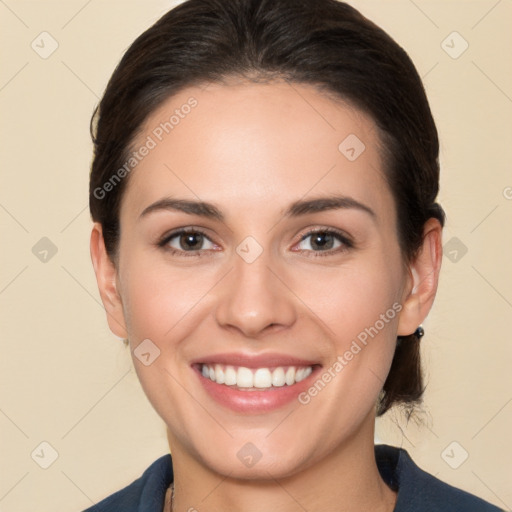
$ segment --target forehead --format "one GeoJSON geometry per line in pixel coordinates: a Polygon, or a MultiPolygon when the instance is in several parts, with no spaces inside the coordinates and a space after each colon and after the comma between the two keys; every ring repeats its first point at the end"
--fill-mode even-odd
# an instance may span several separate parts
{"type": "Polygon", "coordinates": [[[394,205],[384,177],[379,136],[373,120],[346,102],[328,97],[310,85],[280,81],[267,83],[236,82],[190,87],[169,98],[149,116],[132,147],[132,151],[139,154],[137,163],[131,174],[123,202],[135,216],[149,203],[168,195],[206,200],[213,203],[226,204],[232,209],[270,211],[271,205],[282,206],[307,194],[338,193],[349,194],[385,211],[394,205]]]}

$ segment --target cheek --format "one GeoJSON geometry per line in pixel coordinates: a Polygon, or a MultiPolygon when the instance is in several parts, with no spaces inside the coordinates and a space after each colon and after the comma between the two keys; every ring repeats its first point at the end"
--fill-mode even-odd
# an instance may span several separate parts
{"type": "Polygon", "coordinates": [[[153,259],[133,258],[126,262],[123,289],[125,315],[128,319],[130,333],[135,339],[154,338],[156,343],[160,340],[166,339],[166,343],[173,341],[173,332],[179,332],[195,312],[208,303],[208,292],[215,283],[215,277],[211,271],[201,270],[192,266],[179,268],[163,263],[156,263],[153,259]]]}
{"type": "Polygon", "coordinates": [[[339,341],[341,350],[346,340],[355,338],[378,321],[377,330],[389,331],[391,327],[396,325],[398,318],[397,310],[399,307],[400,288],[397,284],[396,276],[392,269],[376,261],[363,265],[340,267],[336,269],[330,269],[329,273],[312,271],[296,281],[297,294],[304,302],[330,330],[331,334],[339,341]],[[384,315],[384,328],[382,324],[381,315],[384,315]]]}
{"type": "Polygon", "coordinates": [[[356,398],[352,405],[355,410],[359,407],[364,412],[361,403],[366,402],[370,405],[378,394],[383,385],[390,367],[395,347],[399,314],[401,309],[398,264],[395,268],[383,261],[374,260],[357,266],[333,269],[329,278],[311,274],[308,279],[308,285],[302,287],[298,294],[317,316],[330,343],[326,350],[332,363],[338,362],[336,368],[331,367],[331,376],[324,376],[328,379],[335,375],[336,384],[331,387],[332,399],[338,401],[343,397],[342,401],[350,408],[351,399],[356,398]]]}

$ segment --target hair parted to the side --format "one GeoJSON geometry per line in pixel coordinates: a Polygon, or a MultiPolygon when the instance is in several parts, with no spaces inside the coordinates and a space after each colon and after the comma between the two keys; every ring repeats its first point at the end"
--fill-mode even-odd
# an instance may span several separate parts
{"type": "MultiPolygon", "coordinates": [[[[91,120],[94,154],[90,178],[89,202],[92,219],[101,223],[107,252],[115,264],[118,254],[120,205],[129,175],[101,197],[96,193],[128,159],[134,139],[146,119],[162,102],[186,87],[238,77],[253,81],[283,80],[314,85],[321,91],[349,103],[367,113],[377,125],[381,139],[385,175],[396,203],[399,241],[405,263],[411,261],[421,246],[424,223],[433,216],[444,226],[444,212],[436,202],[439,187],[438,136],[421,80],[409,56],[391,37],[349,5],[335,0],[188,0],[172,9],[135,40],[119,63],[91,120]]],[[[424,390],[420,359],[419,338],[412,334],[398,338],[392,366],[382,391],[377,410],[379,416],[398,403],[411,407],[420,401],[424,390]]]]}

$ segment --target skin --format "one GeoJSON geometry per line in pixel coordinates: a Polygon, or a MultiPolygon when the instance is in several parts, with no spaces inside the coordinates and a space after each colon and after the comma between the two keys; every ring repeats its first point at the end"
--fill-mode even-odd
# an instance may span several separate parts
{"type": "Polygon", "coordinates": [[[406,264],[399,248],[395,202],[384,178],[376,127],[372,119],[347,104],[324,95],[311,86],[276,82],[257,84],[232,80],[223,84],[191,87],[170,98],[148,118],[133,147],[138,148],[155,128],[193,95],[199,104],[132,170],[121,206],[119,255],[115,265],[106,254],[100,224],[94,223],[91,236],[91,254],[100,292],[111,330],[118,336],[129,338],[132,351],[147,338],[160,349],[160,356],[147,367],[133,356],[134,365],[146,395],[166,424],[175,473],[175,510],[244,511],[279,510],[393,511],[396,495],[379,476],[374,454],[375,404],[390,366],[397,335],[411,334],[426,317],[435,298],[441,261],[441,225],[432,218],[425,224],[423,245],[416,260],[406,264]],[[395,303],[403,309],[305,406],[295,400],[271,412],[241,415],[218,404],[204,391],[190,365],[192,360],[220,352],[259,354],[274,351],[316,361],[327,369],[345,352],[360,332],[372,325],[395,303]],[[355,208],[337,208],[290,218],[282,215],[293,201],[335,195],[348,196],[373,209],[374,215],[355,208]],[[222,221],[172,210],[159,210],[139,218],[144,209],[164,196],[213,202],[226,218],[222,221]],[[203,230],[207,237],[192,257],[177,236],[163,249],[157,242],[170,231],[189,226],[203,230]],[[313,244],[313,235],[301,241],[301,236],[321,228],[339,229],[354,242],[349,248],[334,238],[326,250],[313,244]],[[349,161],[337,147],[350,134],[355,134],[367,147],[355,161],[349,161]],[[235,250],[247,236],[252,236],[264,250],[256,260],[248,264],[235,250]],[[251,468],[241,463],[236,453],[249,441],[261,452],[261,459],[251,468]],[[183,252],[172,255],[169,246],[183,252]]]}

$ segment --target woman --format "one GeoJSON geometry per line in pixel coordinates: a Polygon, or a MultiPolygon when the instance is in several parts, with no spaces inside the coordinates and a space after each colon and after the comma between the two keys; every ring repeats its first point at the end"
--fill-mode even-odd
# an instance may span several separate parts
{"type": "Polygon", "coordinates": [[[444,211],[436,202],[439,177],[437,132],[421,82],[408,56],[390,37],[348,5],[332,0],[188,0],[170,11],[133,43],[113,74],[93,119],[95,151],[90,184],[90,207],[94,224],[91,236],[91,256],[110,328],[116,335],[129,340],[136,372],[151,404],[166,423],[170,452],[153,463],[138,480],[88,510],[93,511],[242,511],[281,510],[392,511],[499,510],[480,499],[437,480],[418,468],[404,449],[374,445],[374,419],[396,404],[412,409],[424,392],[419,355],[421,325],[432,305],[438,284],[444,211]]]}

